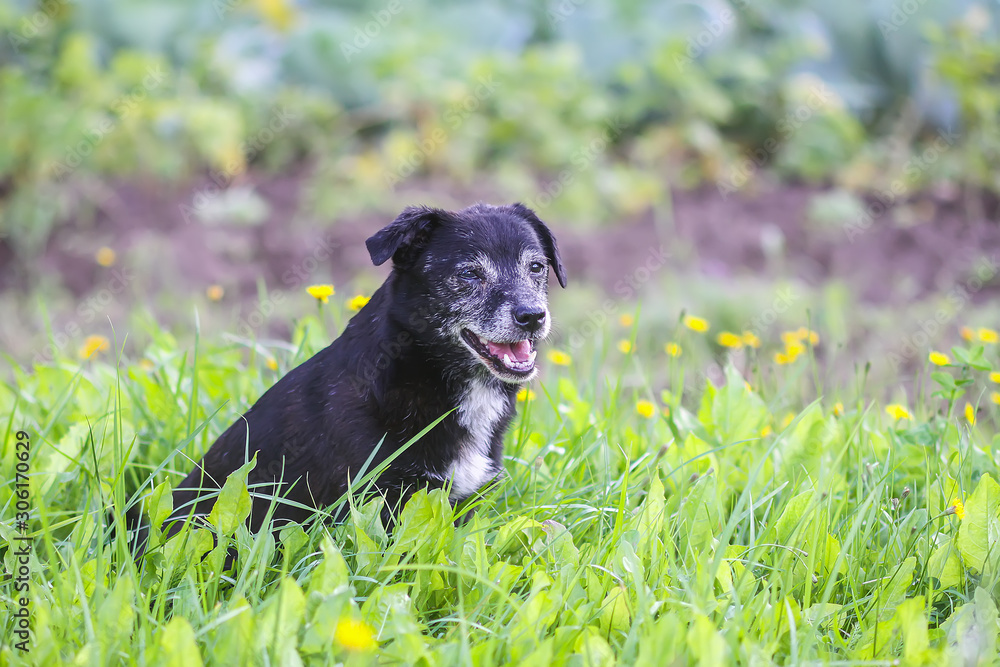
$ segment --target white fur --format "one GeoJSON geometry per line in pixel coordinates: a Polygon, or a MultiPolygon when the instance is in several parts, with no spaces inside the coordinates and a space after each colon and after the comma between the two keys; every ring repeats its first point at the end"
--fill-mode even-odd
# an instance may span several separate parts
{"type": "Polygon", "coordinates": [[[463,499],[470,496],[500,472],[489,455],[491,438],[504,412],[505,406],[504,397],[500,390],[479,380],[473,380],[458,407],[458,421],[469,433],[467,440],[463,443],[458,456],[449,466],[449,476],[452,480],[451,496],[452,500],[463,499]]]}

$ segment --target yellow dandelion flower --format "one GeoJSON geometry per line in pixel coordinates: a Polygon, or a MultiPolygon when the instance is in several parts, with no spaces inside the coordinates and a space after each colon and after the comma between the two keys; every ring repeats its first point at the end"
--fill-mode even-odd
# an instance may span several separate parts
{"type": "Polygon", "coordinates": [[[743,340],[739,335],[726,331],[722,331],[717,335],[716,339],[719,345],[733,349],[740,349],[743,345],[743,340]]]}
{"type": "Polygon", "coordinates": [[[271,370],[274,371],[278,370],[278,364],[275,358],[271,357],[268,357],[265,362],[266,367],[271,370]]]}
{"type": "Polygon", "coordinates": [[[361,621],[347,619],[339,621],[335,629],[334,636],[335,641],[343,647],[352,651],[370,651],[378,646],[372,628],[367,624],[361,621]]]}
{"type": "Polygon", "coordinates": [[[765,425],[760,432],[760,437],[764,438],[772,434],[773,430],[770,425],[765,425]]]}
{"type": "Polygon", "coordinates": [[[744,381],[744,385],[746,392],[751,393],[753,390],[752,386],[748,381],[744,381]]]}
{"type": "Polygon", "coordinates": [[[945,354],[935,351],[931,351],[928,358],[931,363],[937,366],[944,366],[949,365],[950,361],[949,357],[945,354]]]}
{"type": "Polygon", "coordinates": [[[781,339],[783,343],[787,346],[798,344],[800,341],[797,331],[785,331],[780,334],[781,339]]]}
{"type": "Polygon", "coordinates": [[[652,417],[656,414],[656,406],[651,402],[647,400],[639,400],[636,404],[636,412],[643,417],[648,419],[652,417]]]}
{"type": "Polygon", "coordinates": [[[569,354],[558,350],[550,350],[547,354],[548,360],[554,364],[560,366],[566,366],[570,365],[572,360],[569,354]]]}
{"type": "Polygon", "coordinates": [[[990,397],[991,402],[995,404],[1000,405],[1000,392],[991,392],[990,397]]]}
{"type": "Polygon", "coordinates": [[[629,328],[633,326],[634,322],[634,318],[631,314],[625,313],[627,314],[622,314],[619,318],[619,324],[625,328],[629,328]]]}
{"type": "MultiPolygon", "coordinates": [[[[786,332],[789,334],[797,341],[807,342],[811,345],[816,346],[819,342],[819,336],[817,332],[805,327],[801,327],[793,332],[786,332]]],[[[783,337],[786,343],[789,341],[783,337]]]]}
{"type": "Polygon", "coordinates": [[[968,341],[972,341],[975,337],[975,331],[968,327],[964,326],[960,328],[960,335],[964,340],[968,341]]]}
{"type": "Polygon", "coordinates": [[[991,372],[989,375],[989,380],[994,383],[1000,384],[1000,372],[991,372]]]}
{"type": "Polygon", "coordinates": [[[757,335],[750,331],[746,331],[742,333],[741,339],[743,343],[748,346],[754,348],[760,348],[761,342],[757,335]]]}
{"type": "Polygon", "coordinates": [[[784,429],[788,427],[792,422],[796,416],[794,412],[788,412],[784,417],[781,424],[781,428],[784,429]]]}
{"type": "Polygon", "coordinates": [[[987,343],[994,344],[1000,341],[1000,334],[994,330],[986,328],[981,328],[977,330],[977,335],[980,341],[987,343]]]}
{"type": "Polygon", "coordinates": [[[522,386],[518,391],[516,395],[517,401],[522,402],[526,402],[535,399],[535,392],[529,388],[522,386]]]}
{"type": "Polygon", "coordinates": [[[328,300],[335,292],[334,286],[330,284],[319,284],[317,285],[313,285],[306,288],[307,293],[322,303],[328,303],[328,300]]]}
{"type": "Polygon", "coordinates": [[[967,402],[964,409],[964,415],[967,422],[971,425],[975,425],[976,421],[976,413],[974,408],[971,404],[967,402]]]}
{"type": "Polygon", "coordinates": [[[959,520],[963,520],[965,516],[964,503],[960,499],[956,498],[952,500],[949,510],[957,516],[959,520]]]}
{"type": "Polygon", "coordinates": [[[632,343],[628,340],[623,339],[617,342],[617,349],[624,354],[628,354],[632,349],[632,343]]]}
{"type": "Polygon", "coordinates": [[[670,342],[665,345],[665,351],[669,356],[674,357],[678,357],[682,354],[682,349],[680,345],[674,342],[670,342]]]}
{"type": "Polygon", "coordinates": [[[794,342],[787,345],[785,352],[793,361],[798,358],[798,356],[805,352],[805,348],[802,344],[798,342],[794,342]]]}
{"type": "Polygon", "coordinates": [[[142,370],[147,372],[152,371],[155,367],[154,363],[150,359],[144,358],[139,361],[139,366],[142,370]]]}
{"type": "Polygon", "coordinates": [[[774,361],[779,365],[786,365],[792,363],[795,359],[784,353],[779,352],[774,354],[774,361]]]}
{"type": "Polygon", "coordinates": [[[906,407],[900,404],[891,404],[885,407],[886,413],[895,420],[912,419],[912,415],[909,412],[906,407]]]}
{"type": "Polygon", "coordinates": [[[370,297],[362,295],[356,295],[348,301],[347,306],[349,310],[354,311],[359,311],[370,301],[370,297]]]}
{"type": "Polygon", "coordinates": [[[95,255],[95,259],[98,264],[104,267],[110,267],[115,263],[116,257],[115,251],[109,247],[105,246],[98,249],[95,255]]]}
{"type": "Polygon", "coordinates": [[[215,302],[219,301],[223,298],[224,294],[224,289],[221,285],[216,284],[209,286],[206,290],[206,295],[208,299],[215,302]]]}
{"type": "Polygon", "coordinates": [[[710,324],[705,319],[690,315],[684,315],[683,322],[684,326],[693,331],[701,333],[705,332],[710,328],[710,324]]]}
{"type": "Polygon", "coordinates": [[[295,21],[297,17],[295,9],[295,4],[289,0],[257,0],[254,3],[258,12],[265,22],[269,24],[279,31],[287,31],[295,21]]]}
{"type": "Polygon", "coordinates": [[[844,412],[844,407],[842,402],[836,402],[833,407],[833,414],[836,416],[843,416],[844,412]]]}
{"type": "Polygon", "coordinates": [[[110,343],[106,337],[98,335],[92,335],[87,337],[79,350],[79,356],[83,359],[91,359],[99,353],[110,348],[110,343]]]}

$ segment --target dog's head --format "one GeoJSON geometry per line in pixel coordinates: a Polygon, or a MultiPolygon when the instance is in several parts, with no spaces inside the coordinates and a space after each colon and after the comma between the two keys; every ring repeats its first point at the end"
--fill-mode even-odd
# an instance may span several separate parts
{"type": "Polygon", "coordinates": [[[426,317],[408,321],[422,339],[443,346],[436,353],[448,362],[484,369],[506,383],[522,383],[536,376],[535,342],[546,337],[552,325],[547,302],[548,269],[551,265],[561,286],[566,287],[566,278],[556,242],[546,225],[528,208],[520,204],[499,207],[479,204],[457,212],[421,207],[407,207],[397,219],[367,240],[366,245],[376,266],[392,258],[398,294],[406,305],[396,316],[402,320],[406,313],[424,309],[426,317]]]}

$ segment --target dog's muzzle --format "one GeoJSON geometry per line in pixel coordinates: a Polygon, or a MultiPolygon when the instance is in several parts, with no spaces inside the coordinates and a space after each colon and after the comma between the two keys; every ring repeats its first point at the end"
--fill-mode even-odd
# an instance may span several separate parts
{"type": "Polygon", "coordinates": [[[535,360],[537,352],[534,348],[534,341],[528,339],[510,342],[499,342],[487,340],[467,329],[463,329],[461,335],[464,341],[483,361],[493,371],[502,378],[517,381],[529,379],[535,370],[535,360]]]}

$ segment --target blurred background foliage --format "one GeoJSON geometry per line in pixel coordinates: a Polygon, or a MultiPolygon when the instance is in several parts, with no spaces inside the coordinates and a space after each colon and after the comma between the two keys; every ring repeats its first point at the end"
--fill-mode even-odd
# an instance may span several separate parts
{"type": "Polygon", "coordinates": [[[911,190],[931,184],[961,192],[975,206],[1000,191],[1000,85],[1000,48],[992,6],[961,0],[878,0],[862,4],[796,0],[682,2],[574,0],[556,2],[409,0],[335,2],[272,0],[151,1],[135,0],[49,0],[0,3],[0,236],[20,254],[36,251],[54,224],[69,218],[87,218],[104,177],[176,181],[207,173],[230,179],[246,170],[308,165],[310,212],[327,219],[357,210],[398,210],[395,186],[408,179],[441,177],[460,183],[487,180],[498,194],[521,199],[525,191],[548,193],[568,167],[570,175],[551,207],[555,217],[600,224],[659,205],[671,187],[692,188],[708,183],[743,191],[770,177],[839,186],[860,197],[889,188],[891,178],[941,136],[957,137],[957,145],[905,183],[911,190]],[[282,140],[268,140],[277,122],[282,140]]]}

